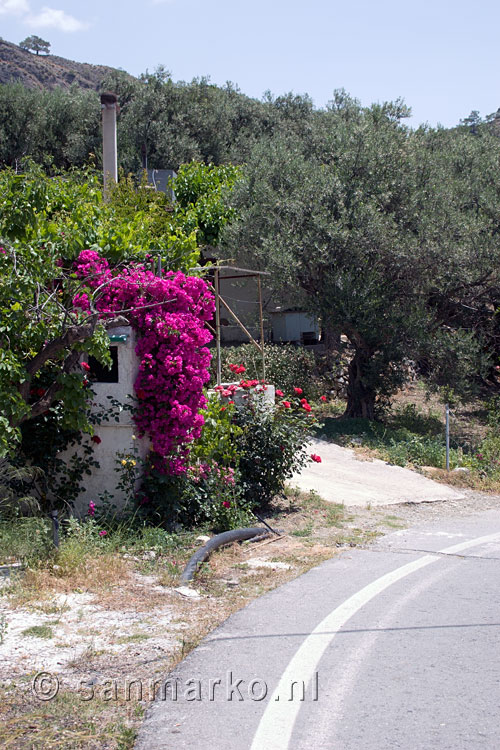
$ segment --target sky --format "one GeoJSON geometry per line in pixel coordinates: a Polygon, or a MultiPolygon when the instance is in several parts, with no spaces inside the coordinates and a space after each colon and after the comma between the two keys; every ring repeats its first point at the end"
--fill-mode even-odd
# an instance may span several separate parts
{"type": "Polygon", "coordinates": [[[475,109],[485,116],[500,108],[500,94],[497,81],[500,3],[489,0],[439,0],[408,3],[403,0],[333,0],[254,0],[245,3],[238,0],[84,0],[0,0],[0,36],[15,44],[34,33],[51,43],[51,53],[77,61],[119,67],[136,76],[161,64],[171,72],[174,81],[206,76],[220,86],[231,80],[245,94],[259,99],[268,89],[275,95],[291,92],[310,95],[318,108],[325,107],[336,89],[343,88],[364,105],[401,98],[412,108],[411,127],[424,123],[453,126],[475,109]]]}

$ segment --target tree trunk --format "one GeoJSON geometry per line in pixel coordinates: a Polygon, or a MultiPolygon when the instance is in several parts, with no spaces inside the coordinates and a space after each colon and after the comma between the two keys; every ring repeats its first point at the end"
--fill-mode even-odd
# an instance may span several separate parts
{"type": "Polygon", "coordinates": [[[341,345],[341,338],[339,329],[324,325],[321,332],[321,339],[325,349],[325,356],[327,367],[331,369],[334,363],[335,357],[333,356],[340,351],[341,345]]]}
{"type": "Polygon", "coordinates": [[[347,393],[348,398],[346,410],[344,414],[345,417],[375,419],[374,411],[376,393],[373,387],[366,384],[366,373],[371,355],[368,350],[357,347],[355,353],[349,365],[347,393]]]}

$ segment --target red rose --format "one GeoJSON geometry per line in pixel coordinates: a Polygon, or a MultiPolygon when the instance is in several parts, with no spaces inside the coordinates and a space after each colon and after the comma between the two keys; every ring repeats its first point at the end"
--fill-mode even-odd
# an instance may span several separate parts
{"type": "Polygon", "coordinates": [[[85,371],[89,372],[91,369],[87,362],[81,362],[80,365],[85,371]]]}
{"type": "Polygon", "coordinates": [[[275,392],[276,396],[282,397],[284,394],[281,390],[277,389],[276,390],[275,392]]]}
{"type": "Polygon", "coordinates": [[[322,460],[320,456],[315,454],[311,454],[310,457],[312,460],[313,461],[317,463],[321,463],[322,460]]]}
{"type": "Polygon", "coordinates": [[[101,438],[96,435],[93,435],[91,439],[93,443],[99,444],[102,442],[101,438]]]}
{"type": "Polygon", "coordinates": [[[323,395],[320,398],[321,401],[325,402],[327,401],[327,397],[323,395]]]}
{"type": "Polygon", "coordinates": [[[286,408],[290,408],[291,404],[290,402],[286,401],[282,401],[282,405],[286,408]]]}
{"type": "Polygon", "coordinates": [[[301,395],[303,392],[302,388],[294,387],[294,391],[297,395],[301,395]]]}

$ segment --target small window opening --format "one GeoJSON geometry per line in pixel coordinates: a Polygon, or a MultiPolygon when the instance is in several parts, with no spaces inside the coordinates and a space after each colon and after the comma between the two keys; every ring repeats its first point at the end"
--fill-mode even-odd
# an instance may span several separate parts
{"type": "Polygon", "coordinates": [[[112,363],[111,369],[99,362],[96,358],[89,356],[88,361],[90,368],[90,374],[92,382],[109,383],[119,383],[118,358],[118,346],[110,346],[110,352],[112,363]]]}

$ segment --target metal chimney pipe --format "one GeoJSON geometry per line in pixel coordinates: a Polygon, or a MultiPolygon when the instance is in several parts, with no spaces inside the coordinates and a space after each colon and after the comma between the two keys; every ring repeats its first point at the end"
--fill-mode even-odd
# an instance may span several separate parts
{"type": "Polygon", "coordinates": [[[111,181],[117,182],[118,177],[117,164],[116,116],[119,109],[117,95],[111,92],[103,92],[100,97],[101,101],[102,117],[103,145],[103,164],[104,194],[105,200],[108,193],[111,181]]]}

